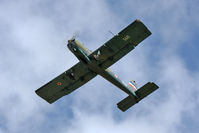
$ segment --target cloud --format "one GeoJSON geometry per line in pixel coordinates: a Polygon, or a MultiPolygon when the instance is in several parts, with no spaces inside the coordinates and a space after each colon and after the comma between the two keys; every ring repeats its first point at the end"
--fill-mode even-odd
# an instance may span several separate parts
{"type": "Polygon", "coordinates": [[[197,121],[194,117],[198,112],[198,105],[199,100],[197,87],[199,82],[199,72],[190,70],[187,66],[192,65],[185,62],[183,55],[178,54],[183,44],[189,42],[189,38],[194,38],[192,33],[198,33],[195,29],[198,25],[197,10],[197,2],[191,2],[174,0],[154,1],[127,1],[111,3],[107,3],[104,1],[61,1],[57,2],[41,1],[26,1],[22,0],[17,2],[3,1],[0,6],[0,40],[2,44],[0,47],[0,77],[1,83],[0,96],[0,132],[67,132],[71,133],[82,132],[137,132],[183,132],[191,127],[193,131],[197,131],[197,127],[191,125],[196,125],[197,121]],[[125,82],[132,79],[137,80],[139,87],[149,81],[155,81],[160,87],[160,89],[124,113],[117,110],[116,103],[127,96],[123,92],[99,76],[94,79],[71,94],[50,105],[37,96],[33,91],[70,67],[78,61],[72,53],[66,48],[65,39],[69,39],[74,32],[78,31],[80,35],[79,39],[89,48],[93,50],[97,48],[112,36],[106,31],[111,30],[116,33],[137,18],[140,18],[149,28],[153,34],[128,55],[111,67],[125,82]],[[185,123],[185,120],[193,124],[185,123]],[[183,131],[178,127],[183,127],[183,131]]]}

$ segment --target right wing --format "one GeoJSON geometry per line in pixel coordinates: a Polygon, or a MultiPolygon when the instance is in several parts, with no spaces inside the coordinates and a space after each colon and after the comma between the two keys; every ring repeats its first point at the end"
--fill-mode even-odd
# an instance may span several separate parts
{"type": "Polygon", "coordinates": [[[120,59],[128,53],[142,41],[150,35],[151,35],[151,33],[147,28],[141,21],[137,20],[136,20],[128,26],[107,42],[95,51],[90,55],[89,56],[90,58],[94,58],[98,61],[95,62],[103,69],[105,69],[109,67],[120,59]]]}
{"type": "Polygon", "coordinates": [[[35,91],[37,95],[38,95],[45,100],[50,103],[52,103],[54,102],[63,96],[68,94],[70,93],[84,84],[96,76],[96,74],[90,71],[85,65],[80,62],[79,62],[68,70],[64,72],[58,76],[57,77],[35,91]]]}

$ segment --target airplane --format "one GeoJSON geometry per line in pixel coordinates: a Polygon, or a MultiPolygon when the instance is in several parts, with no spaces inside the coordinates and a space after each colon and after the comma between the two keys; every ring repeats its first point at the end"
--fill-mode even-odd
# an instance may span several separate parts
{"type": "Polygon", "coordinates": [[[102,76],[104,78],[119,88],[123,91],[129,95],[117,104],[117,107],[123,112],[127,110],[135,104],[159,88],[155,83],[151,82],[146,83],[145,85],[138,89],[137,88],[137,83],[133,80],[126,84],[121,80],[119,78],[116,74],[112,72],[109,68],[112,65],[132,50],[142,41],[146,38],[152,34],[145,25],[141,21],[137,19],[108,41],[96,50],[93,52],[88,49],[84,45],[74,38],[69,40],[67,45],[70,51],[78,58],[79,62],[72,67],[55,78],[46,84],[35,91],[37,95],[44,99],[50,104],[56,101],[62,97],[69,94],[89,81],[98,75],[102,76]]]}

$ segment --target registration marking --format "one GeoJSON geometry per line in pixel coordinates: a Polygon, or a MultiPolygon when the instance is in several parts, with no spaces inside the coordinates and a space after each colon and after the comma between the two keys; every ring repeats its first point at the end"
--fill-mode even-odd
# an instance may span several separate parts
{"type": "Polygon", "coordinates": [[[131,36],[127,35],[121,39],[125,40],[123,41],[126,41],[130,39],[130,37],[131,36]]]}

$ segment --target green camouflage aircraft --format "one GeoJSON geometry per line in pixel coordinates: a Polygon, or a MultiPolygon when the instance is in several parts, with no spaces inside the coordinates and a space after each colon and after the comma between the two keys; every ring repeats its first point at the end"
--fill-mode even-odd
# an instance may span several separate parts
{"type": "Polygon", "coordinates": [[[142,41],[150,35],[152,34],[140,20],[136,20],[128,26],[99,48],[93,52],[88,49],[82,44],[78,41],[73,38],[69,40],[67,45],[70,50],[79,60],[79,62],[68,70],[64,72],[60,75],[43,86],[34,92],[49,103],[52,103],[75,90],[89,81],[99,74],[100,75],[110,82],[115,85],[128,94],[128,96],[117,104],[118,108],[122,111],[125,111],[138,102],[150,94],[154,91],[159,88],[155,83],[149,82],[143,86],[139,89],[138,89],[135,81],[133,80],[128,83],[128,85],[118,78],[119,77],[108,68],[132,50],[142,41]]]}

